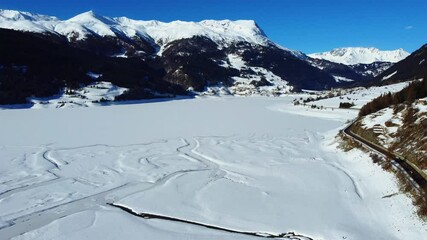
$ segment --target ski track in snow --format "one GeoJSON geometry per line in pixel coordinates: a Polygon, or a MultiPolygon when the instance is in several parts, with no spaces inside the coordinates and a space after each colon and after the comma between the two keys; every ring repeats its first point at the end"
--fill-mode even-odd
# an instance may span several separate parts
{"type": "MultiPolygon", "coordinates": [[[[249,127],[248,135],[232,132],[228,135],[197,134],[152,140],[136,144],[84,144],[71,147],[48,144],[32,146],[0,146],[0,154],[4,155],[4,165],[0,167],[0,238],[29,239],[35,238],[46,239],[43,232],[51,233],[63,221],[78,221],[78,216],[94,212],[100,215],[88,220],[87,227],[80,229],[83,233],[96,227],[106,214],[120,214],[108,204],[114,203],[127,208],[136,213],[149,213],[244,232],[261,232],[273,235],[284,232],[295,232],[315,239],[334,238],[357,238],[381,235],[392,239],[402,235],[395,235],[390,226],[395,223],[392,218],[383,222],[382,216],[374,215],[375,211],[385,214],[387,209],[396,214],[396,206],[403,206],[404,196],[400,195],[385,199],[377,197],[396,191],[396,187],[387,185],[391,182],[386,173],[377,172],[367,163],[360,164],[352,158],[365,160],[362,153],[338,154],[325,151],[322,144],[329,138],[315,129],[293,129],[279,122],[281,129],[285,129],[285,134],[274,135],[267,132],[260,133],[249,127]],[[386,181],[384,186],[374,187],[361,178],[386,181]]],[[[149,226],[152,231],[168,225],[160,220],[146,220],[142,228],[149,226]]],[[[282,115],[276,101],[272,107],[270,103],[262,108],[277,117],[282,115]]],[[[182,231],[209,231],[182,224],[171,232],[182,231]]],[[[287,118],[304,119],[313,119],[287,113],[287,118]]],[[[336,128],[340,123],[336,120],[331,120],[336,128]]],[[[411,231],[408,236],[417,235],[411,231]]]]}
{"type": "MultiPolygon", "coordinates": [[[[24,233],[22,232],[17,232],[24,228],[28,231],[42,226],[59,218],[89,209],[96,208],[100,205],[105,205],[117,198],[113,193],[122,191],[120,195],[125,196],[130,193],[145,191],[167,183],[167,182],[180,175],[200,171],[205,171],[209,169],[189,169],[187,170],[180,170],[167,174],[160,178],[155,182],[128,183],[93,195],[90,195],[34,212],[9,220],[9,224],[4,227],[0,227],[0,236],[4,236],[7,238],[24,233]],[[110,193],[114,197],[108,196],[110,193]]],[[[87,148],[103,146],[104,147],[115,148],[135,146],[146,146],[158,143],[165,143],[168,141],[166,140],[156,142],[143,144],[135,144],[123,146],[116,146],[101,144],[97,144],[70,148],[54,149],[45,150],[42,156],[47,161],[53,164],[56,168],[60,169],[62,165],[70,164],[66,161],[52,158],[49,153],[53,151],[70,150],[78,150],[83,148],[87,148]]],[[[58,178],[52,180],[15,189],[5,192],[0,195],[0,199],[6,198],[18,192],[43,186],[48,186],[51,184],[67,181],[67,179],[58,177],[58,178]]],[[[181,146],[176,150],[179,151],[184,147],[190,146],[185,139],[181,139],[186,145],[181,146]]],[[[79,181],[79,178],[71,178],[75,181],[79,181]]],[[[80,181],[84,184],[91,184],[88,182],[80,181]]],[[[199,159],[193,158],[194,161],[200,161],[199,159]]],[[[191,158],[191,157],[184,153],[187,157],[191,158]]]]}
{"type": "Polygon", "coordinates": [[[324,163],[336,169],[341,172],[346,176],[348,177],[348,178],[351,182],[353,186],[354,190],[354,191],[361,200],[363,198],[363,194],[359,188],[358,184],[357,183],[352,175],[342,168],[336,165],[337,164],[329,163],[326,162],[324,163]]]}
{"type": "MultiPolygon", "coordinates": [[[[247,184],[225,177],[229,175],[239,176],[244,178],[248,177],[236,172],[221,169],[220,165],[221,161],[198,152],[197,151],[200,147],[200,142],[195,138],[190,141],[184,138],[181,138],[182,145],[176,148],[177,155],[181,156],[190,161],[201,164],[205,167],[200,168],[175,171],[164,175],[154,182],[142,182],[138,183],[132,182],[108,189],[104,191],[74,199],[34,211],[8,220],[8,224],[0,229],[0,235],[8,238],[16,235],[23,234],[22,229],[27,232],[47,224],[57,219],[89,209],[96,209],[100,206],[104,206],[117,200],[133,193],[140,193],[167,184],[171,181],[184,175],[202,171],[210,171],[210,179],[206,184],[205,188],[210,184],[220,179],[225,178],[233,182],[246,185],[247,184]],[[120,192],[120,197],[113,193],[120,192]]],[[[168,142],[167,140],[162,140],[157,142],[142,144],[137,144],[118,146],[102,144],[98,144],[68,148],[59,148],[45,147],[40,156],[54,167],[54,170],[49,169],[48,172],[56,171],[55,175],[55,179],[29,185],[7,191],[0,194],[0,199],[4,199],[14,195],[31,189],[45,187],[49,188],[50,185],[72,180],[92,187],[96,186],[87,181],[82,180],[80,177],[70,178],[61,177],[60,170],[66,165],[72,165],[72,162],[52,156],[52,152],[69,151],[74,151],[79,152],[79,150],[100,147],[112,148],[117,149],[129,147],[139,147],[168,142]]],[[[143,160],[159,169],[160,167],[144,157],[140,157],[140,161],[143,160]]]]}

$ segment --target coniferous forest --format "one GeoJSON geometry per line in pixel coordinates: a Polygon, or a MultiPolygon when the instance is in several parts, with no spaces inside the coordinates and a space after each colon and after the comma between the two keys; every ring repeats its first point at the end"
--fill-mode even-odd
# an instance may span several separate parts
{"type": "Polygon", "coordinates": [[[385,108],[402,103],[413,103],[417,99],[427,97],[427,81],[425,77],[422,81],[415,81],[411,83],[405,88],[399,92],[393,94],[389,93],[378,97],[374,99],[370,102],[364,105],[361,109],[359,113],[359,117],[365,116],[369,114],[373,113],[385,108]]]}

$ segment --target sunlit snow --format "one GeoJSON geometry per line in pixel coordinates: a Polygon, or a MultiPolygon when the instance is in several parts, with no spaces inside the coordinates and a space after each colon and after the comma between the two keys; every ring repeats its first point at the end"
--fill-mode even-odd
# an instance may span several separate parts
{"type": "Polygon", "coordinates": [[[379,61],[382,62],[397,62],[409,56],[409,53],[402,49],[383,51],[372,47],[368,48],[362,47],[349,47],[345,48],[336,48],[329,52],[315,53],[309,54],[310,57],[320,59],[324,59],[333,62],[345,64],[350,65],[362,63],[364,64],[368,64],[379,61]]]}
{"type": "Polygon", "coordinates": [[[205,228],[198,226],[161,220],[138,218],[106,203],[114,203],[141,212],[153,213],[235,230],[259,232],[265,234],[293,232],[315,239],[422,239],[427,233],[415,215],[410,199],[401,193],[387,199],[382,197],[399,192],[393,176],[372,163],[367,154],[357,150],[345,153],[337,148],[337,141],[334,137],[347,120],[357,116],[355,111],[322,110],[326,113],[334,114],[336,118],[326,118],[318,110],[308,111],[301,106],[293,106],[291,100],[298,96],[278,97],[212,97],[130,105],[121,105],[91,108],[0,110],[1,126],[0,153],[3,158],[0,167],[0,235],[1,239],[115,239],[119,238],[138,239],[142,236],[155,239],[253,239],[254,237],[205,228]],[[300,110],[306,112],[305,116],[299,115],[300,110]]]}

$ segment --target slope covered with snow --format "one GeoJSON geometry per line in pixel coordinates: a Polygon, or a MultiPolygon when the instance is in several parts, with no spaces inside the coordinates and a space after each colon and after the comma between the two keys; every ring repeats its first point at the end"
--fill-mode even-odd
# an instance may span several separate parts
{"type": "Polygon", "coordinates": [[[167,23],[158,21],[144,21],[134,20],[124,17],[121,17],[113,19],[122,26],[125,26],[131,28],[144,30],[149,35],[156,41],[156,43],[162,46],[179,39],[190,38],[194,36],[203,36],[208,38],[219,44],[223,44],[229,42],[233,42],[244,41],[259,44],[264,44],[268,42],[266,37],[262,30],[258,27],[254,21],[250,20],[236,20],[238,21],[222,20],[218,21],[212,20],[206,20],[199,22],[193,22],[175,21],[167,23]]]}
{"type": "Polygon", "coordinates": [[[407,103],[403,104],[393,105],[365,116],[360,121],[360,127],[363,132],[371,132],[377,142],[388,149],[392,149],[396,153],[404,157],[408,160],[427,173],[427,164],[425,161],[425,156],[427,156],[427,140],[425,130],[427,123],[427,98],[423,98],[414,101],[411,105],[407,103]]]}
{"type": "Polygon", "coordinates": [[[350,47],[346,48],[337,48],[327,52],[315,53],[307,55],[313,58],[320,59],[324,59],[333,62],[349,65],[360,64],[358,63],[369,64],[375,62],[397,62],[409,56],[409,53],[402,49],[393,50],[389,51],[383,51],[373,47],[369,48],[359,47],[350,47]]]}
{"type": "Polygon", "coordinates": [[[89,36],[118,36],[132,38],[136,36],[140,36],[154,39],[158,45],[162,46],[172,41],[197,36],[203,36],[208,38],[219,44],[224,44],[241,41],[264,45],[269,42],[264,33],[253,20],[239,20],[235,21],[225,20],[206,20],[199,22],[193,22],[175,21],[167,23],[153,20],[151,21],[145,21],[135,20],[124,17],[111,18],[98,15],[92,11],[86,12],[73,17],[67,20],[63,20],[53,17],[11,10],[0,10],[0,27],[10,29],[42,33],[54,33],[79,40],[81,40],[89,36]]]}
{"type": "Polygon", "coordinates": [[[21,31],[36,32],[40,33],[47,32],[52,33],[54,32],[52,28],[59,22],[58,18],[49,16],[31,13],[12,10],[0,10],[0,28],[12,29],[21,31]]]}
{"type": "Polygon", "coordinates": [[[109,82],[95,82],[91,84],[80,88],[75,90],[65,89],[59,94],[55,96],[48,98],[30,98],[29,101],[31,102],[32,108],[63,108],[84,107],[88,107],[92,106],[101,105],[106,102],[114,101],[115,97],[119,96],[129,89],[119,87],[114,85],[109,82]]]}

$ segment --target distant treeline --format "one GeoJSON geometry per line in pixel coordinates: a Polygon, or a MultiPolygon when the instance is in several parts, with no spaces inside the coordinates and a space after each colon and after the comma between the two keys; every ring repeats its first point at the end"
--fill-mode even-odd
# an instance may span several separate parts
{"type": "Polygon", "coordinates": [[[405,88],[399,92],[392,94],[390,93],[382,95],[374,99],[370,102],[364,105],[361,109],[359,113],[359,117],[365,116],[369,114],[373,113],[385,108],[402,103],[413,103],[417,99],[427,97],[427,76],[421,81],[415,81],[411,83],[405,88]]]}

